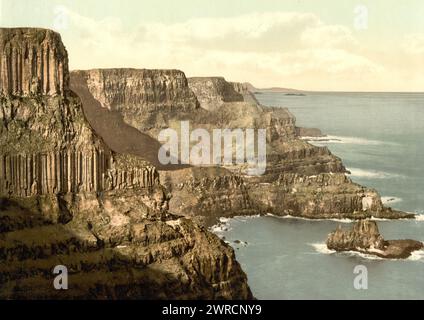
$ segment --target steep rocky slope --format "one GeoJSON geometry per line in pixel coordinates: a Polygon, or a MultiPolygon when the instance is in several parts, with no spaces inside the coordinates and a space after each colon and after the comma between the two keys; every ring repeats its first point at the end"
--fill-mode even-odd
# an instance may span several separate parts
{"type": "MultiPolygon", "coordinates": [[[[69,89],[68,57],[59,35],[53,31],[41,29],[15,28],[0,30],[1,75],[0,124],[0,298],[7,299],[85,298],[96,299],[154,299],[159,298],[182,299],[247,299],[252,297],[245,275],[236,260],[232,249],[214,235],[185,218],[169,213],[168,208],[169,195],[160,182],[158,171],[149,163],[135,156],[113,152],[92,129],[85,119],[80,98],[69,89]],[[67,266],[69,274],[69,290],[55,290],[53,269],[58,264],[67,266]]],[[[154,95],[149,88],[169,85],[159,81],[151,83],[133,83],[135,87],[131,94],[140,94],[145,101],[162,102],[161,108],[173,108],[173,101],[179,97],[180,91],[170,96],[154,95]]],[[[126,98],[126,89],[103,84],[105,88],[113,88],[114,95],[99,96],[103,103],[113,107],[114,101],[137,102],[126,98]]],[[[197,101],[191,92],[187,91],[188,98],[193,101],[192,108],[197,108],[197,101]]],[[[180,86],[178,80],[171,85],[180,86]]],[[[164,72],[165,79],[170,74],[164,72]]]]}
{"type": "MultiPolygon", "coordinates": [[[[144,126],[146,134],[155,139],[159,131],[157,127],[161,124],[179,131],[179,121],[188,120],[191,128],[203,128],[210,131],[215,128],[266,128],[267,167],[264,175],[257,177],[248,176],[243,172],[247,165],[227,165],[219,168],[193,167],[160,171],[161,181],[172,194],[169,204],[172,211],[195,218],[204,223],[211,223],[216,217],[260,213],[273,213],[279,215],[293,215],[311,218],[330,218],[339,217],[360,218],[372,216],[395,218],[413,216],[385,208],[382,204],[377,191],[356,184],[344,175],[346,171],[341,160],[335,156],[325,147],[314,146],[299,138],[299,134],[306,131],[296,127],[296,119],[287,108],[266,107],[258,103],[246,84],[230,83],[219,77],[204,77],[180,81],[184,86],[179,88],[182,92],[177,96],[192,97],[187,92],[193,90],[199,102],[193,102],[191,98],[187,100],[187,107],[179,106],[172,109],[156,104],[158,110],[152,113],[153,107],[149,106],[150,102],[142,99],[135,105],[119,100],[115,108],[120,111],[124,119],[131,118],[127,123],[141,129],[148,119],[160,115],[161,121],[149,127],[144,126]],[[139,109],[137,116],[131,109],[139,109]]],[[[109,86],[92,87],[87,80],[86,88],[95,96],[114,96],[113,90],[125,79],[133,77],[135,73],[132,69],[108,69],[101,72],[109,86]],[[119,80],[114,76],[117,72],[121,75],[119,80]]],[[[132,80],[150,83],[165,71],[159,70],[149,70],[149,79],[143,78],[132,80]]],[[[78,77],[82,75],[87,79],[94,71],[77,71],[71,73],[71,83],[77,82],[78,77]]],[[[127,149],[133,149],[135,154],[143,157],[143,151],[138,149],[136,141],[127,143],[127,149]]],[[[165,86],[163,96],[173,96],[172,89],[165,86]]],[[[133,101],[137,98],[126,97],[127,100],[133,101]]],[[[175,106],[182,100],[176,99],[175,106]]],[[[178,73],[178,80],[184,73],[178,73]]],[[[97,131],[103,137],[103,132],[97,131]]]]}
{"type": "Polygon", "coordinates": [[[213,111],[220,107],[227,102],[242,102],[244,101],[243,97],[241,93],[236,91],[232,84],[228,83],[223,77],[210,77],[206,78],[202,77],[195,78],[189,78],[188,83],[189,83],[189,87],[194,93],[199,101],[202,108],[213,111]]]}

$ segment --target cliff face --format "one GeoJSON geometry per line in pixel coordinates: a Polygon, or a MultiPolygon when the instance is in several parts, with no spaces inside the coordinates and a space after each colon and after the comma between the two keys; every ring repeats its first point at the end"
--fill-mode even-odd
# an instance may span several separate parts
{"type": "Polygon", "coordinates": [[[266,212],[276,214],[285,214],[310,218],[350,218],[355,219],[371,215],[378,216],[386,212],[382,204],[378,193],[374,190],[365,188],[354,183],[342,173],[333,173],[335,174],[324,173],[310,176],[297,173],[281,173],[276,181],[270,184],[256,184],[251,186],[251,197],[255,199],[262,209],[262,212],[266,212]]]}
{"type": "Polygon", "coordinates": [[[90,92],[96,100],[100,102],[102,107],[107,108],[108,110],[120,112],[127,123],[144,132],[156,127],[162,128],[167,125],[166,121],[167,113],[173,114],[180,112],[191,112],[199,107],[198,102],[195,96],[188,86],[187,80],[183,72],[176,70],[119,69],[97,69],[85,71],[75,71],[70,75],[76,80],[83,81],[90,92]]]}
{"type": "Polygon", "coordinates": [[[230,217],[236,215],[249,215],[258,214],[257,207],[252,200],[248,191],[248,187],[243,177],[233,174],[228,170],[224,168],[209,168],[194,167],[173,171],[161,171],[160,176],[162,182],[172,195],[169,202],[170,210],[191,218],[203,225],[210,225],[215,223],[217,218],[222,217],[230,217]]]}
{"type": "MultiPolygon", "coordinates": [[[[66,224],[49,224],[31,221],[32,226],[26,226],[15,224],[15,228],[1,234],[0,245],[0,298],[5,299],[248,299],[252,298],[245,276],[235,258],[233,250],[214,235],[189,220],[168,214],[160,219],[156,218],[148,204],[152,196],[143,189],[118,193],[106,192],[99,198],[92,194],[84,194],[74,195],[73,208],[79,214],[66,224]],[[54,276],[51,271],[57,265],[65,265],[68,269],[69,290],[55,290],[53,286],[54,276]],[[85,221],[89,228],[79,221],[85,221]]],[[[10,215],[8,221],[17,220],[17,212],[12,213],[8,204],[10,215]]],[[[28,213],[19,214],[28,219],[28,213]]]]}
{"type": "MultiPolygon", "coordinates": [[[[203,223],[209,223],[216,217],[269,212],[279,215],[289,214],[311,218],[330,218],[339,217],[360,218],[374,216],[393,218],[408,216],[383,207],[377,191],[354,184],[344,174],[346,170],[341,160],[335,156],[325,147],[316,147],[300,139],[295,117],[285,108],[268,107],[260,105],[249,90],[248,85],[226,82],[224,78],[214,77],[189,78],[188,85],[195,94],[200,104],[200,108],[191,108],[191,112],[183,112],[188,108],[182,108],[176,113],[166,107],[156,104],[157,110],[149,109],[148,117],[157,121],[144,131],[152,137],[157,136],[157,126],[161,124],[178,130],[178,120],[189,120],[191,129],[200,127],[209,130],[216,128],[245,128],[266,129],[267,155],[267,166],[265,174],[259,177],[247,177],[242,173],[245,166],[235,164],[218,169],[204,168],[190,168],[160,172],[161,180],[172,193],[169,203],[171,211],[198,219],[203,223]]],[[[98,88],[85,84],[86,88],[95,96],[98,90],[115,91],[119,89],[119,79],[110,75],[125,73],[133,74],[133,71],[119,70],[114,71],[106,70],[103,74],[108,75],[106,82],[111,83],[106,87],[98,88]]],[[[137,123],[137,129],[146,119],[146,114],[139,114],[130,121],[137,123]]],[[[129,110],[135,106],[121,102],[119,110],[129,110]]],[[[138,144],[134,142],[128,142],[127,148],[136,150],[138,144]]],[[[71,83],[77,82],[75,75],[86,71],[72,73],[71,83]]],[[[162,70],[150,70],[152,74],[162,75],[162,70]]],[[[185,86],[180,88],[181,95],[189,89],[185,86]]],[[[106,92],[105,96],[115,96],[116,92],[106,92]]],[[[137,82],[144,82],[144,78],[138,78],[137,82]]],[[[122,111],[124,117],[128,111],[122,111]]],[[[142,151],[138,155],[143,156],[142,151]]]]}
{"type": "Polygon", "coordinates": [[[0,68],[1,72],[0,83],[0,93],[4,95],[26,96],[29,95],[52,95],[64,93],[64,89],[68,87],[69,77],[67,73],[68,64],[66,51],[61,41],[60,35],[52,31],[48,30],[25,28],[14,28],[12,29],[3,29],[0,36],[0,68]]]}
{"type": "Polygon", "coordinates": [[[222,77],[196,77],[192,78],[189,78],[189,86],[196,96],[200,103],[201,107],[207,110],[214,110],[222,105],[226,102],[240,102],[244,101],[242,94],[236,91],[235,88],[222,77]]]}
{"type": "Polygon", "coordinates": [[[124,158],[114,156],[110,150],[92,131],[84,117],[80,100],[69,89],[68,58],[59,34],[49,30],[29,29],[2,29],[0,33],[2,58],[2,75],[0,103],[0,195],[30,196],[85,191],[94,192],[118,188],[124,185],[146,187],[151,187],[157,179],[157,173],[140,160],[138,166],[118,174],[115,169],[124,158]]]}
{"type": "MultiPolygon", "coordinates": [[[[215,236],[191,222],[168,212],[169,195],[160,183],[158,170],[136,156],[114,153],[93,130],[84,117],[81,100],[68,86],[67,55],[59,35],[51,31],[36,29],[0,29],[2,59],[8,63],[1,68],[2,90],[0,101],[0,296],[4,299],[17,298],[53,298],[57,299],[72,298],[114,299],[133,298],[247,299],[252,297],[245,275],[235,259],[233,250],[215,236]],[[54,290],[52,269],[60,263],[68,268],[70,289],[65,291],[54,290]]],[[[167,103],[177,98],[179,93],[163,94],[163,88],[181,85],[179,81],[165,82],[168,72],[164,72],[160,79],[144,83],[145,92],[136,97],[127,96],[139,92],[140,85],[126,78],[122,94],[106,95],[101,98],[112,107],[117,100],[136,104],[141,100],[167,103]]],[[[149,79],[149,73],[140,72],[144,77],[149,79]]],[[[194,98],[193,109],[197,102],[194,98]]]]}

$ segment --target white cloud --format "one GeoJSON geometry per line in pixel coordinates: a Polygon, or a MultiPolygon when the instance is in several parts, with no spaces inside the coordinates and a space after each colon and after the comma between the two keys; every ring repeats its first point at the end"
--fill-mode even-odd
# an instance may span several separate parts
{"type": "MultiPolygon", "coordinates": [[[[315,14],[281,12],[250,14],[226,18],[199,18],[176,24],[150,23],[142,23],[135,29],[127,30],[119,19],[94,20],[68,10],[69,29],[64,31],[64,39],[70,54],[70,63],[72,68],[118,67],[162,68],[177,68],[186,72],[188,76],[203,75],[222,75],[234,81],[250,81],[260,86],[289,85],[291,79],[297,79],[294,83],[302,88],[310,87],[312,82],[319,76],[324,82],[327,76],[332,79],[355,78],[351,75],[373,78],[384,70],[382,66],[363,55],[359,44],[349,28],[344,26],[324,24],[315,14]],[[304,85],[299,81],[300,77],[305,78],[304,85]]],[[[348,81],[344,83],[333,82],[337,85],[348,85],[348,81]]]]}
{"type": "Polygon", "coordinates": [[[307,46],[316,47],[341,47],[352,48],[358,45],[358,41],[354,37],[350,29],[344,26],[336,25],[321,25],[313,28],[309,28],[304,31],[301,35],[302,42],[307,46]]]}

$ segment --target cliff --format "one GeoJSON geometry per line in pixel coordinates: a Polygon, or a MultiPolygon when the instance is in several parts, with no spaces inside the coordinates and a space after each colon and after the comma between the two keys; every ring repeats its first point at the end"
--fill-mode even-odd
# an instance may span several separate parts
{"type": "MultiPolygon", "coordinates": [[[[211,130],[215,128],[266,128],[267,167],[264,175],[257,177],[247,177],[242,173],[245,166],[236,164],[219,168],[194,167],[186,168],[178,167],[160,172],[161,181],[172,195],[169,202],[169,208],[173,212],[194,218],[201,223],[208,224],[213,223],[217,217],[263,213],[273,213],[277,215],[292,215],[311,218],[342,218],[346,217],[357,219],[373,216],[389,218],[411,217],[413,216],[384,207],[377,192],[354,183],[344,175],[346,171],[340,158],[336,157],[325,147],[316,147],[300,139],[295,117],[286,108],[262,106],[255,100],[247,85],[236,83],[229,83],[219,77],[188,78],[188,86],[180,87],[180,96],[189,89],[193,90],[200,104],[200,108],[191,108],[191,112],[185,112],[186,108],[180,108],[178,112],[156,103],[156,109],[145,107],[148,101],[140,101],[138,107],[145,111],[126,123],[137,128],[145,127],[146,119],[163,119],[143,131],[154,139],[158,132],[157,126],[172,127],[179,133],[178,122],[182,120],[190,121],[190,129],[200,128],[211,130]]],[[[119,82],[109,69],[102,72],[107,79],[108,86],[93,87],[83,81],[84,88],[94,96],[115,96],[110,90],[117,90],[119,82]],[[106,91],[100,95],[97,91],[106,91]]],[[[139,142],[126,140],[121,143],[134,154],[146,158],[138,149],[139,142]]],[[[132,105],[120,100],[116,108],[121,112],[124,119],[131,114],[132,105]]],[[[88,71],[76,71],[71,74],[71,85],[78,82],[77,74],[84,74],[88,71]]],[[[132,69],[121,69],[122,79],[134,74],[132,69]]],[[[150,70],[151,74],[162,75],[162,70],[150,70]]],[[[98,132],[102,136],[107,136],[106,131],[98,132]]],[[[133,81],[145,81],[141,78],[133,81]]],[[[97,122],[93,118],[93,126],[97,122]]]]}
{"type": "Polygon", "coordinates": [[[242,94],[236,91],[233,86],[229,83],[222,77],[195,77],[193,78],[189,78],[188,82],[191,90],[193,91],[200,103],[201,107],[207,110],[214,110],[218,107],[222,106],[226,102],[240,102],[244,101],[242,94]]]}
{"type": "Polygon", "coordinates": [[[409,257],[413,251],[423,249],[423,243],[413,240],[385,240],[380,233],[376,222],[368,220],[359,220],[354,224],[350,230],[345,230],[340,227],[328,235],[327,242],[327,248],[339,251],[355,251],[378,256],[383,258],[398,259],[409,257]]]}
{"type": "MultiPolygon", "coordinates": [[[[179,121],[185,120],[190,122],[190,129],[201,128],[211,131],[216,128],[243,128],[266,129],[267,168],[265,174],[259,177],[249,177],[244,174],[245,164],[235,164],[219,168],[195,167],[187,168],[177,167],[170,170],[160,170],[161,180],[171,195],[169,205],[172,212],[184,215],[206,224],[212,223],[218,217],[270,212],[279,215],[293,215],[311,218],[341,218],[346,217],[357,219],[373,216],[389,218],[410,217],[414,216],[392,210],[383,206],[378,193],[374,190],[355,184],[345,176],[346,170],[340,158],[336,157],[325,147],[314,146],[299,138],[300,130],[296,126],[296,119],[287,108],[267,107],[259,104],[249,90],[248,85],[237,83],[229,83],[220,77],[206,77],[202,78],[189,78],[177,96],[187,96],[186,91],[192,89],[201,107],[194,108],[195,103],[189,103],[188,108],[180,108],[178,112],[173,112],[170,108],[156,104],[157,108],[147,107],[148,101],[139,101],[137,108],[144,111],[135,115],[131,109],[136,107],[120,99],[117,107],[124,119],[131,118],[126,124],[139,128],[145,127],[144,133],[155,139],[160,125],[172,128],[179,132],[179,121]],[[146,119],[154,119],[149,127],[145,126],[146,119]]],[[[121,74],[121,78],[127,78],[136,73],[130,69],[110,69],[101,71],[108,86],[95,87],[82,80],[84,87],[93,97],[117,95],[113,90],[118,90],[120,81],[114,74],[121,74]]],[[[142,157],[145,151],[139,149],[137,141],[125,141],[121,142],[132,153],[142,157]]],[[[71,86],[78,82],[78,76],[92,71],[76,71],[71,74],[71,86]]],[[[149,70],[152,77],[158,77],[165,71],[159,70],[149,70]]],[[[99,131],[100,135],[106,137],[108,133],[99,131]]],[[[144,78],[140,77],[135,82],[144,82],[144,78]]],[[[90,120],[95,127],[96,120],[90,120]]]]}
{"type": "MultiPolygon", "coordinates": [[[[48,30],[38,29],[0,29],[2,59],[0,112],[0,299],[67,299],[72,298],[109,299],[252,299],[245,274],[235,259],[233,250],[215,236],[191,221],[168,212],[169,195],[161,184],[158,171],[149,163],[133,155],[116,153],[109,148],[88,123],[84,115],[82,101],[68,86],[67,54],[58,34],[48,30]],[[67,266],[69,274],[69,290],[54,290],[52,269],[59,264],[67,266]]],[[[187,108],[173,103],[179,97],[180,91],[163,95],[164,89],[188,85],[177,80],[165,80],[175,71],[167,71],[150,83],[150,72],[135,72],[147,82],[137,83],[128,78],[115,95],[98,96],[113,109],[117,100],[136,105],[142,100],[155,109],[157,101],[162,103],[161,108],[187,108]],[[140,94],[133,99],[132,94],[140,94]]],[[[109,84],[101,82],[101,73],[96,73],[91,80],[108,88],[109,84]]],[[[181,98],[193,100],[192,108],[197,108],[197,101],[192,93],[187,90],[188,97],[181,98]]]]}
{"type": "Polygon", "coordinates": [[[67,55],[59,34],[49,30],[25,28],[15,28],[11,29],[3,29],[0,35],[0,68],[1,72],[0,83],[0,94],[5,95],[25,96],[32,95],[48,95],[63,94],[68,85],[69,77],[67,72],[68,66],[67,55]]]}
{"type": "Polygon", "coordinates": [[[183,72],[176,70],[121,69],[95,69],[86,71],[74,71],[71,75],[74,80],[78,78],[80,82],[84,82],[89,91],[97,101],[99,101],[102,107],[112,111],[119,112],[123,117],[124,121],[143,132],[156,127],[163,128],[166,124],[167,115],[182,112],[191,112],[200,106],[193,92],[189,89],[187,80],[183,72]]]}
{"type": "Polygon", "coordinates": [[[116,170],[127,158],[115,156],[99,137],[95,135],[85,119],[79,98],[69,90],[68,60],[65,48],[61,41],[60,35],[50,30],[19,29],[2,29],[0,33],[1,45],[0,50],[3,54],[2,61],[10,63],[16,67],[2,69],[1,76],[10,82],[2,81],[2,93],[0,97],[0,195],[29,196],[87,191],[95,192],[128,186],[152,187],[157,179],[157,172],[142,160],[135,166],[119,174],[116,170]]]}

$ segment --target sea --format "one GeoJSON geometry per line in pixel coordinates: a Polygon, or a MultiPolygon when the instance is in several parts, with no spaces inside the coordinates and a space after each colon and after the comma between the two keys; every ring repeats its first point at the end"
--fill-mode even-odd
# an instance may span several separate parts
{"type": "MultiPolygon", "coordinates": [[[[264,106],[287,107],[296,118],[297,126],[321,129],[323,133],[327,135],[326,139],[316,139],[310,143],[328,146],[332,153],[341,158],[347,169],[351,172],[350,177],[354,182],[377,189],[387,206],[409,212],[420,214],[415,220],[377,221],[380,231],[385,239],[414,239],[424,242],[424,93],[355,93],[333,92],[307,93],[303,96],[287,95],[283,93],[268,92],[255,95],[264,106]]],[[[310,220],[291,217],[269,216],[237,217],[221,220],[221,224],[213,227],[213,231],[228,242],[235,250],[237,258],[247,275],[249,284],[255,297],[263,299],[424,299],[424,250],[417,251],[407,260],[388,260],[352,252],[337,253],[326,248],[325,241],[327,235],[339,225],[350,227],[352,220],[310,220]],[[359,273],[355,268],[359,265],[364,266],[359,273]],[[360,281],[362,286],[355,285],[360,281]]]]}

